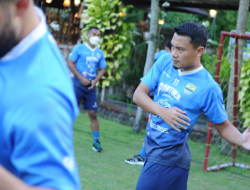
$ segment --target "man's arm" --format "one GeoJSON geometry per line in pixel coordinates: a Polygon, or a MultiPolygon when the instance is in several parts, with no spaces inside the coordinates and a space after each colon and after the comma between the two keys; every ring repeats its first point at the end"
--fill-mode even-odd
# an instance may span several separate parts
{"type": "Polygon", "coordinates": [[[96,83],[101,79],[105,72],[105,68],[101,68],[98,73],[96,78],[95,79],[91,81],[91,87],[87,88],[90,90],[94,88],[96,83]]]}
{"type": "Polygon", "coordinates": [[[75,66],[75,62],[73,60],[69,59],[68,60],[67,64],[68,66],[68,67],[71,71],[81,82],[84,86],[86,86],[90,84],[90,81],[81,75],[77,70],[75,66]]]}
{"type": "Polygon", "coordinates": [[[53,189],[44,188],[32,187],[28,186],[19,179],[10,173],[4,168],[0,165],[0,190],[51,190],[53,189]]]}
{"type": "Polygon", "coordinates": [[[170,108],[165,108],[160,105],[156,103],[149,97],[150,90],[142,81],[137,88],[133,96],[133,101],[144,110],[155,115],[159,116],[175,130],[180,132],[180,128],[179,130],[175,125],[183,129],[187,128],[180,124],[181,123],[188,126],[190,125],[189,123],[183,120],[184,119],[188,121],[191,119],[184,115],[186,112],[176,107],[170,108]]]}
{"type": "Polygon", "coordinates": [[[238,130],[238,129],[231,124],[228,119],[222,123],[218,124],[214,124],[217,130],[221,135],[224,138],[228,141],[234,144],[241,146],[246,149],[250,150],[250,127],[243,132],[245,133],[241,134],[238,130]]]}

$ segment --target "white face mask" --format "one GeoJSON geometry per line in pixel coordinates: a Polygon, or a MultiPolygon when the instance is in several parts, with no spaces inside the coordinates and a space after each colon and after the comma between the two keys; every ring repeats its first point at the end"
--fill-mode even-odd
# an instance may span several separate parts
{"type": "Polygon", "coordinates": [[[90,43],[95,46],[99,43],[100,39],[99,37],[95,36],[94,37],[90,37],[89,40],[90,43]]]}

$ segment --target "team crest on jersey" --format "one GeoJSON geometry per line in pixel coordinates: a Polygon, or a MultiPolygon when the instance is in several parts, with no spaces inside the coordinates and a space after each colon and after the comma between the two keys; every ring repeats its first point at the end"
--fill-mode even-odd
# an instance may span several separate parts
{"type": "Polygon", "coordinates": [[[102,56],[98,53],[96,54],[99,59],[100,57],[102,56]]]}
{"type": "Polygon", "coordinates": [[[192,85],[194,84],[188,83],[184,89],[184,93],[188,95],[192,94],[195,90],[196,88],[196,86],[192,85]]]}

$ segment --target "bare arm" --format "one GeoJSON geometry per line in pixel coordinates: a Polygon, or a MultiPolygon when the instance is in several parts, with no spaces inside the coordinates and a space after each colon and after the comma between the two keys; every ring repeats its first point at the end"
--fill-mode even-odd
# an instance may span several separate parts
{"type": "Polygon", "coordinates": [[[67,64],[72,73],[79,79],[84,86],[86,86],[90,84],[90,81],[84,77],[79,73],[75,67],[75,62],[70,59],[69,58],[67,64]]]}
{"type": "Polygon", "coordinates": [[[183,129],[187,128],[180,124],[181,123],[188,126],[190,125],[189,123],[183,120],[184,119],[188,121],[191,119],[184,115],[186,112],[176,107],[170,108],[165,108],[160,105],[156,103],[149,97],[150,90],[142,81],[139,86],[137,88],[133,96],[133,101],[144,110],[155,115],[159,116],[175,130],[181,132],[179,131],[181,130],[176,127],[177,126],[183,129]]]}
{"type": "Polygon", "coordinates": [[[0,165],[0,190],[51,190],[53,189],[46,188],[32,187],[28,186],[23,182],[19,179],[10,173],[4,168],[0,165]]]}
{"type": "Polygon", "coordinates": [[[245,133],[241,134],[238,130],[238,129],[231,124],[228,119],[222,123],[218,124],[214,124],[217,130],[221,135],[224,138],[228,141],[232,143],[237,145],[242,146],[246,149],[250,150],[250,127],[243,132],[245,133]]]}
{"type": "Polygon", "coordinates": [[[90,89],[90,90],[94,88],[96,83],[101,79],[105,72],[105,68],[101,68],[98,73],[95,79],[91,81],[91,87],[87,88],[89,89],[90,89]]]}

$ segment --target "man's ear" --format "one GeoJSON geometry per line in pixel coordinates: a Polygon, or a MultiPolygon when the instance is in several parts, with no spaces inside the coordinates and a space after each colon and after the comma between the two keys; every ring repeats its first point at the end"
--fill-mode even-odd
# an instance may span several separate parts
{"type": "Polygon", "coordinates": [[[27,10],[29,6],[30,2],[31,1],[33,0],[15,0],[16,7],[17,9],[17,14],[16,12],[17,16],[23,16],[27,10]]]}
{"type": "Polygon", "coordinates": [[[199,46],[197,49],[198,53],[197,56],[200,57],[201,57],[205,49],[203,46],[199,46]]]}

